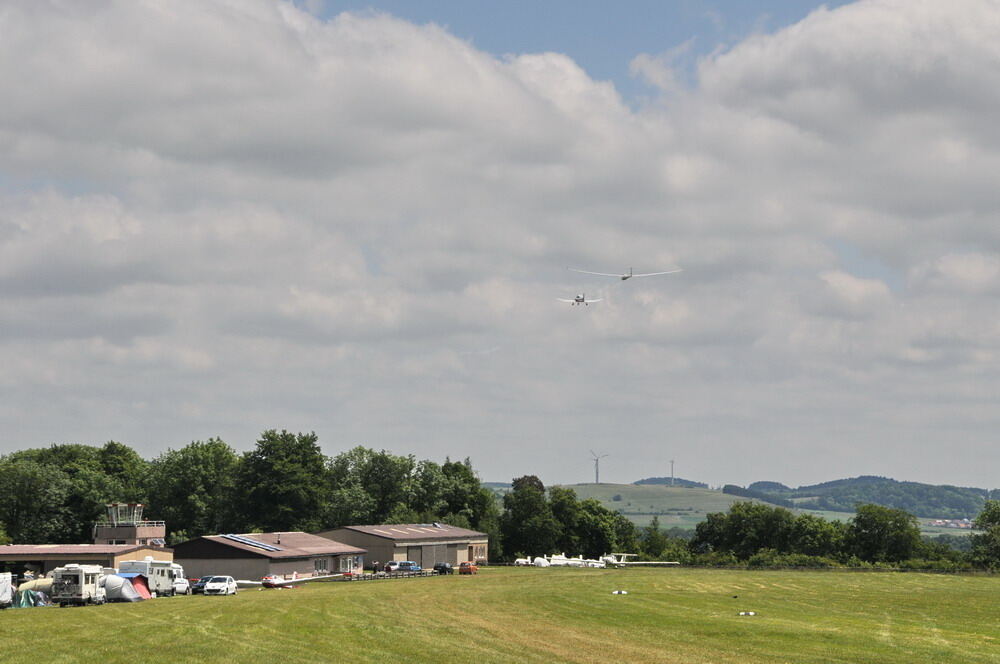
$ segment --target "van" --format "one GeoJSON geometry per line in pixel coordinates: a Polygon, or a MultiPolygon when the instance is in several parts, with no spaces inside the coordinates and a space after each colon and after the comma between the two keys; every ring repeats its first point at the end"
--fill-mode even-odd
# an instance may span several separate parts
{"type": "Polygon", "coordinates": [[[52,575],[53,580],[51,598],[53,602],[63,606],[69,605],[102,604],[106,603],[106,592],[104,586],[104,569],[98,565],[69,564],[53,570],[52,575]]]}
{"type": "Polygon", "coordinates": [[[119,567],[119,574],[124,575],[140,574],[145,577],[150,592],[155,593],[158,597],[175,595],[176,590],[175,579],[185,577],[183,567],[171,561],[161,560],[154,560],[151,556],[147,556],[144,560],[122,561],[119,567]]]}
{"type": "Polygon", "coordinates": [[[13,577],[11,573],[5,572],[0,574],[0,609],[5,609],[12,605],[14,597],[13,577]]]}

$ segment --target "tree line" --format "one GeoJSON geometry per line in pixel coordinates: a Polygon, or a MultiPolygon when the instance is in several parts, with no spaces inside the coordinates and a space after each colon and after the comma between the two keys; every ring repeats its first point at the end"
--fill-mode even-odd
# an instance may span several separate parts
{"type": "Polygon", "coordinates": [[[240,454],[219,438],[197,441],[146,460],[127,445],[112,441],[100,447],[69,443],[19,451],[0,457],[0,543],[77,543],[90,541],[93,523],[104,517],[107,502],[144,502],[146,518],[166,521],[169,545],[201,535],[227,532],[314,531],[358,524],[442,522],[488,533],[492,561],[556,553],[593,557],[612,552],[638,552],[648,560],[671,560],[692,564],[770,566],[887,565],[947,569],[983,568],[1000,569],[1000,500],[987,500],[974,523],[979,532],[966,538],[961,551],[939,539],[921,538],[916,517],[901,509],[871,504],[859,505],[853,518],[844,524],[756,502],[735,502],[728,512],[710,513],[691,535],[676,530],[664,531],[655,517],[650,525],[639,530],[630,520],[593,499],[580,500],[570,487],[545,487],[536,475],[514,478],[511,490],[500,499],[481,482],[469,459],[439,463],[358,446],[329,458],[321,452],[316,434],[271,430],[263,432],[252,450],[240,454]]]}
{"type": "Polygon", "coordinates": [[[960,549],[950,545],[963,538],[922,538],[916,517],[904,510],[873,504],[858,505],[853,518],[846,522],[831,521],[806,513],[796,515],[788,509],[751,502],[735,502],[727,512],[710,513],[696,528],[692,538],[671,537],[661,532],[656,520],[640,533],[639,543],[645,556],[654,560],[671,560],[691,564],[761,567],[828,567],[839,566],[862,567],[880,566],[955,571],[974,568],[1000,570],[1000,500],[988,500],[973,525],[981,532],[967,536],[960,549]]]}
{"type": "MultiPolygon", "coordinates": [[[[482,485],[469,460],[437,462],[358,447],[329,458],[321,452],[316,434],[267,430],[257,440],[254,449],[240,454],[219,438],[196,441],[147,461],[127,445],[112,441],[100,447],[78,444],[59,444],[45,448],[21,450],[0,458],[0,543],[77,543],[91,541],[93,524],[104,517],[107,502],[143,502],[145,519],[166,521],[169,545],[204,534],[268,531],[313,531],[357,524],[441,522],[485,532],[499,545],[500,510],[494,495],[482,485]]],[[[499,547],[490,552],[501,556],[499,547]]]]}
{"type": "Polygon", "coordinates": [[[949,518],[971,518],[982,510],[986,499],[1000,499],[1000,490],[993,490],[945,485],[933,485],[915,482],[903,482],[879,476],[861,476],[856,478],[844,479],[793,489],[777,482],[755,482],[745,489],[748,493],[741,494],[734,490],[726,491],[734,494],[754,497],[776,504],[789,506],[780,501],[795,499],[795,506],[800,508],[852,512],[857,504],[872,503],[904,510],[916,515],[949,518]]]}

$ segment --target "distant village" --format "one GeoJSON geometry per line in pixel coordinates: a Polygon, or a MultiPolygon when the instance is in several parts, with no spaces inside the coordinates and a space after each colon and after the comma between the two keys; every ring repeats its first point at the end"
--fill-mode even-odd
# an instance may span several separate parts
{"type": "Polygon", "coordinates": [[[963,518],[959,519],[935,519],[926,522],[926,525],[936,527],[962,529],[972,530],[974,528],[972,519],[967,518],[963,518]]]}

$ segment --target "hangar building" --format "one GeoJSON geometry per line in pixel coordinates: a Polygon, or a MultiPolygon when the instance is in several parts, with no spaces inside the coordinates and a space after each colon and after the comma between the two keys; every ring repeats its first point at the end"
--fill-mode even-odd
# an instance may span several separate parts
{"type": "Polygon", "coordinates": [[[144,560],[148,555],[157,560],[173,560],[173,549],[161,547],[132,545],[86,544],[46,544],[24,545],[11,544],[0,547],[0,570],[7,569],[20,573],[27,569],[45,574],[55,568],[72,563],[100,565],[106,567],[118,568],[123,560],[144,560]]]}
{"type": "Polygon", "coordinates": [[[365,549],[302,532],[270,532],[272,533],[223,534],[198,537],[173,546],[175,561],[183,566],[187,575],[192,578],[210,575],[228,575],[238,579],[258,580],[265,576],[275,575],[280,577],[322,575],[351,571],[363,568],[365,549]]]}
{"type": "Polygon", "coordinates": [[[427,524],[366,525],[350,526],[319,532],[320,536],[366,549],[368,561],[413,560],[426,569],[438,562],[446,562],[456,565],[465,561],[486,561],[488,553],[488,534],[440,523],[427,524]]]}

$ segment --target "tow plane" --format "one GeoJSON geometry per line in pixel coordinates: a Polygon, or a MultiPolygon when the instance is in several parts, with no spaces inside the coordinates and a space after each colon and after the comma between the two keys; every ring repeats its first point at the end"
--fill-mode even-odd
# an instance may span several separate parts
{"type": "Polygon", "coordinates": [[[573,299],[559,298],[556,299],[562,302],[569,303],[574,306],[577,305],[582,304],[587,306],[591,303],[601,302],[604,298],[592,299],[586,299],[585,294],[578,294],[573,299]]]}
{"type": "Polygon", "coordinates": [[[635,277],[645,277],[663,275],[681,272],[681,268],[665,271],[650,273],[645,273],[637,274],[633,273],[633,269],[630,267],[628,273],[602,273],[583,270],[572,268],[567,268],[568,270],[580,273],[600,276],[617,277],[623,281],[635,277]]]}

